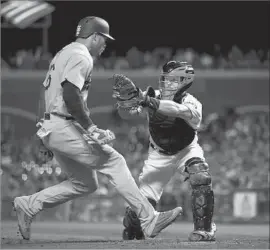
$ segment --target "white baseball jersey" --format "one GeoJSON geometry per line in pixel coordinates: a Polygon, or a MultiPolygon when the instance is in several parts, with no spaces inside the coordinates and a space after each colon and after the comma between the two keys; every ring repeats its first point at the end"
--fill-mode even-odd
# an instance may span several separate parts
{"type": "Polygon", "coordinates": [[[200,127],[202,119],[202,105],[195,97],[188,93],[187,94],[183,99],[182,102],[183,106],[184,105],[189,108],[189,109],[192,114],[192,118],[188,120],[186,118],[186,121],[193,129],[198,130],[200,127]]]}
{"type": "Polygon", "coordinates": [[[91,75],[93,67],[93,60],[86,46],[77,42],[72,42],[57,53],[50,64],[46,77],[43,83],[44,87],[46,88],[45,95],[46,112],[56,112],[64,115],[69,116],[62,95],[63,91],[61,83],[67,80],[76,86],[80,89],[86,106],[88,105],[86,103],[88,95],[88,90],[91,80],[91,75]]]}

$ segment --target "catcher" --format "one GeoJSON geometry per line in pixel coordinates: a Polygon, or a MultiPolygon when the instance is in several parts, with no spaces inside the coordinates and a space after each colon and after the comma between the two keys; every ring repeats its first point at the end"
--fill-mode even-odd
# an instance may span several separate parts
{"type": "MultiPolygon", "coordinates": [[[[198,143],[197,130],[199,129],[202,118],[202,104],[194,97],[185,91],[192,85],[195,75],[193,67],[185,62],[173,61],[169,61],[163,67],[159,82],[159,89],[155,91],[152,87],[148,87],[144,93],[126,76],[117,74],[113,76],[113,97],[117,99],[117,107],[120,116],[125,119],[133,115],[138,115],[146,113],[149,124],[150,142],[148,157],[144,164],[143,169],[139,177],[139,182],[140,190],[153,206],[155,208],[161,197],[164,188],[177,171],[185,175],[189,180],[192,191],[192,207],[194,230],[189,236],[190,241],[215,241],[216,225],[212,221],[214,206],[214,195],[211,183],[211,178],[208,165],[205,160],[203,151],[198,143]]],[[[123,239],[130,240],[135,239],[144,239],[144,235],[141,229],[139,220],[134,212],[130,207],[127,207],[123,223],[125,228],[123,232],[123,239]]]]}

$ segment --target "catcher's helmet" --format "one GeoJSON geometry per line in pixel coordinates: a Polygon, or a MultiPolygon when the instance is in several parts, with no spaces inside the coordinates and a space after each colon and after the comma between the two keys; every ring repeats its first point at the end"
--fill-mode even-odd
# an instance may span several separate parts
{"type": "Polygon", "coordinates": [[[191,86],[195,77],[195,73],[193,67],[186,62],[174,61],[170,61],[163,65],[163,66],[159,81],[159,88],[161,92],[161,98],[164,99],[173,99],[174,95],[179,91],[183,92],[191,86]]]}
{"type": "Polygon", "coordinates": [[[92,16],[88,16],[80,20],[77,26],[76,33],[75,37],[76,36],[78,38],[87,38],[94,33],[102,35],[111,40],[115,40],[109,33],[109,26],[108,22],[103,19],[99,17],[92,16]]]}

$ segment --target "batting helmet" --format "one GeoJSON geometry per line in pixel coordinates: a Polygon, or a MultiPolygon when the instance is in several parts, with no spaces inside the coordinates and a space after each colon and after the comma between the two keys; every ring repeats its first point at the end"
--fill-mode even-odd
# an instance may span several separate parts
{"type": "Polygon", "coordinates": [[[99,17],[92,16],[88,16],[80,20],[77,26],[76,33],[75,37],[76,36],[78,38],[87,38],[91,35],[95,33],[102,35],[107,38],[111,40],[115,40],[109,33],[109,26],[108,22],[103,19],[99,17]]]}

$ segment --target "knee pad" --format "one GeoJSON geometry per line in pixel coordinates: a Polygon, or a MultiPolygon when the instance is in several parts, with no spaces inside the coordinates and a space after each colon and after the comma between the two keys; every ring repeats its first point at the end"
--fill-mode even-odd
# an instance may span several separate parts
{"type": "Polygon", "coordinates": [[[209,172],[209,166],[203,159],[195,157],[187,161],[185,165],[185,171],[189,174],[189,178],[191,186],[194,187],[204,185],[211,185],[211,176],[209,172]]]}

